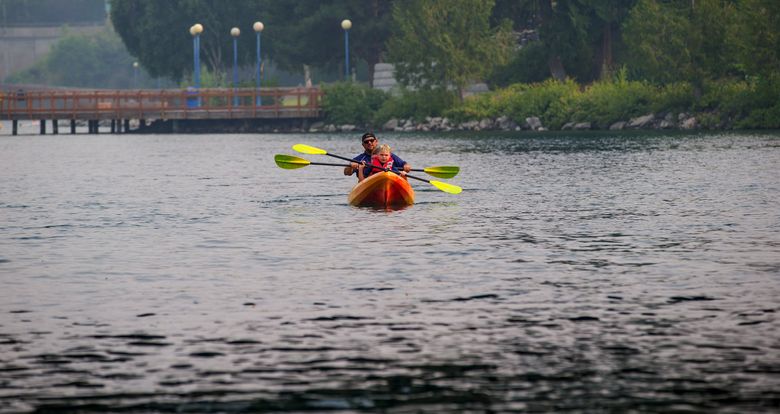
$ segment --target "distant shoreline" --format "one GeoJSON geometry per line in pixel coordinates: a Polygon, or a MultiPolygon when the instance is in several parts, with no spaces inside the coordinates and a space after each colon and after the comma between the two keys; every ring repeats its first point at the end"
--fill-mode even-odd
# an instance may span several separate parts
{"type": "MultiPolygon", "coordinates": [[[[525,128],[503,129],[494,122],[491,127],[485,127],[489,121],[484,121],[482,125],[470,123],[465,127],[442,129],[431,128],[429,123],[411,123],[406,126],[395,129],[360,127],[349,124],[339,126],[317,122],[305,127],[293,125],[268,125],[259,127],[237,120],[232,123],[222,122],[211,126],[199,125],[182,128],[176,132],[169,131],[165,125],[152,123],[141,129],[137,120],[133,120],[129,132],[111,133],[107,122],[101,123],[98,135],[123,135],[174,134],[179,135],[220,134],[361,134],[366,131],[381,133],[405,134],[410,133],[478,133],[482,132],[515,133],[519,136],[528,135],[570,133],[586,134],[591,133],[600,133],[615,134],[624,133],[640,135],[661,133],[678,134],[713,132],[743,132],[747,131],[772,133],[780,130],[776,129],[717,129],[697,127],[689,129],[676,127],[659,128],[657,123],[651,126],[616,129],[578,128],[556,129],[535,129],[525,128]]],[[[51,126],[47,126],[46,135],[41,135],[38,121],[19,121],[18,137],[71,135],[68,121],[60,121],[59,134],[53,134],[51,126]]],[[[11,121],[0,121],[0,136],[11,136],[11,121]]],[[[77,123],[76,135],[90,135],[86,123],[77,123]]]]}

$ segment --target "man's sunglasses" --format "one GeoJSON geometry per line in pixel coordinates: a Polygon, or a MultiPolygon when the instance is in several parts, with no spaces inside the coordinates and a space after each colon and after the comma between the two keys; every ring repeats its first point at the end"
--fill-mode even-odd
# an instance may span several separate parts
{"type": "Polygon", "coordinates": [[[373,142],[377,141],[376,140],[375,138],[368,138],[370,139],[363,140],[362,143],[365,144],[373,142]]]}

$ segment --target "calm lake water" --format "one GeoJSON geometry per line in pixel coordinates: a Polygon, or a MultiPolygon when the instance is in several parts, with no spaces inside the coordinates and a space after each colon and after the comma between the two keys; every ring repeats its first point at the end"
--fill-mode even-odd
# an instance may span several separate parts
{"type": "Polygon", "coordinates": [[[446,194],[425,183],[414,181],[417,204],[397,212],[349,207],[346,195],[355,182],[337,167],[315,166],[283,171],[272,162],[278,152],[322,162],[342,162],[331,157],[295,154],[289,147],[301,142],[349,157],[360,152],[359,134],[8,136],[5,128],[0,140],[0,412],[332,412],[549,412],[768,413],[780,410],[780,133],[634,134],[380,134],[413,166],[460,165],[462,174],[448,181],[465,189],[460,195],[446,194]]]}

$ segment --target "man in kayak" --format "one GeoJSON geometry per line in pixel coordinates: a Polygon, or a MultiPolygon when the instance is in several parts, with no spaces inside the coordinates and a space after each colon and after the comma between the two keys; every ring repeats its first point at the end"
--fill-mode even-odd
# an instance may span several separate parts
{"type": "MultiPolygon", "coordinates": [[[[353,162],[349,166],[344,168],[344,175],[353,175],[361,165],[365,166],[371,163],[371,160],[374,150],[379,144],[378,138],[372,133],[368,132],[362,135],[361,139],[364,150],[364,152],[353,158],[353,162]]],[[[395,154],[391,154],[394,169],[403,171],[408,173],[411,169],[411,166],[395,154]]],[[[370,174],[369,167],[365,167],[364,174],[366,176],[370,174]]]]}
{"type": "MultiPolygon", "coordinates": [[[[371,171],[368,171],[368,176],[384,171],[398,170],[394,168],[394,161],[392,157],[391,146],[385,144],[377,146],[373,153],[370,166],[371,165],[379,168],[370,168],[371,171]]],[[[363,169],[358,168],[358,178],[359,182],[362,182],[366,176],[363,169]]],[[[401,171],[397,173],[402,176],[406,175],[406,171],[401,171]]]]}

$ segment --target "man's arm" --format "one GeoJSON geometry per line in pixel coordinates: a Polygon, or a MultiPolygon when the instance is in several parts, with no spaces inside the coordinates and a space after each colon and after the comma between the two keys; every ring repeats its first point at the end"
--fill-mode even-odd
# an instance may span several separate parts
{"type": "Polygon", "coordinates": [[[395,154],[391,154],[393,161],[394,165],[397,166],[398,169],[408,173],[412,169],[411,165],[406,162],[396,155],[395,154]]]}
{"type": "Polygon", "coordinates": [[[354,172],[360,168],[361,162],[362,154],[357,157],[353,158],[351,164],[350,162],[350,166],[344,168],[344,175],[348,176],[353,174],[354,172]]]}

